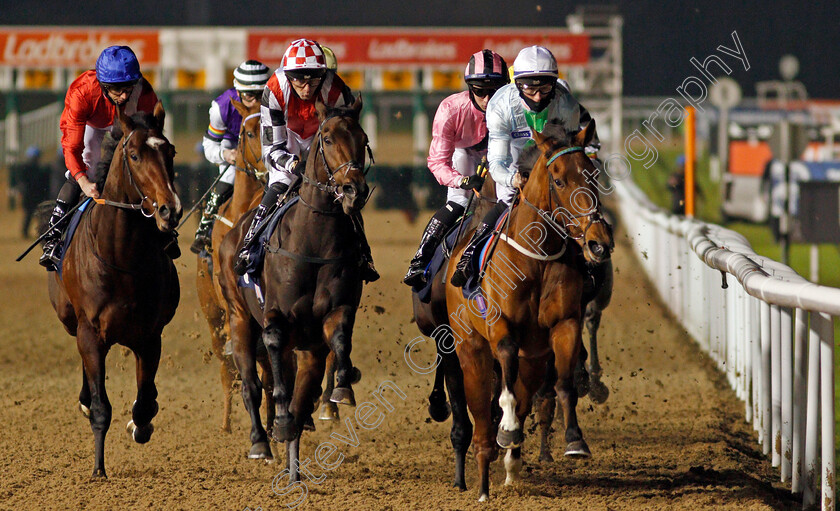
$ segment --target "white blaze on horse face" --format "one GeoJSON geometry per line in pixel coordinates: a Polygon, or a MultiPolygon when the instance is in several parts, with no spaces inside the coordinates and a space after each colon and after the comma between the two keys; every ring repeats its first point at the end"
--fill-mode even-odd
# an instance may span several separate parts
{"type": "Polygon", "coordinates": [[[511,485],[521,481],[521,468],[523,463],[521,456],[516,458],[513,457],[513,449],[508,449],[504,459],[506,474],[505,485],[511,485]]]}
{"type": "Polygon", "coordinates": [[[153,137],[148,137],[146,141],[147,145],[156,150],[157,150],[159,146],[165,143],[164,139],[152,136],[153,137]]]}
{"type": "Polygon", "coordinates": [[[501,393],[499,400],[499,404],[503,412],[503,416],[500,425],[505,431],[514,431],[519,429],[519,423],[515,413],[516,400],[513,394],[506,387],[501,393]]]}

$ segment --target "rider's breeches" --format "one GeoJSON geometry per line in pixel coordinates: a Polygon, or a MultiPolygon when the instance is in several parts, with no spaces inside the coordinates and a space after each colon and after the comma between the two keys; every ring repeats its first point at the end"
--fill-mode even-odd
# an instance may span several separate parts
{"type": "Polygon", "coordinates": [[[498,200],[505,203],[506,205],[510,205],[513,199],[515,192],[515,188],[508,186],[502,184],[496,183],[496,195],[498,200]]]}
{"type": "Polygon", "coordinates": [[[223,164],[219,166],[221,177],[218,184],[226,183],[227,184],[233,186],[234,183],[236,170],[234,165],[223,164]]]}
{"type": "Polygon", "coordinates": [[[269,172],[269,179],[268,184],[269,186],[275,183],[281,183],[289,187],[294,181],[295,177],[292,173],[285,170],[277,170],[271,169],[269,172]]]}
{"type": "MultiPolygon", "coordinates": [[[[86,125],[84,136],[84,148],[82,154],[82,158],[87,169],[86,174],[89,180],[96,181],[96,168],[101,156],[101,145],[106,133],[110,131],[111,127],[102,129],[96,128],[86,125]]],[[[69,169],[65,174],[66,178],[71,179],[69,169]]]]}
{"type": "MultiPolygon", "coordinates": [[[[477,167],[480,162],[482,154],[475,150],[460,148],[456,148],[453,154],[452,159],[453,168],[459,173],[464,176],[470,176],[474,175],[477,167]]],[[[454,202],[465,209],[469,201],[469,197],[474,194],[472,190],[466,190],[456,187],[449,187],[447,191],[447,202],[454,202]]]]}

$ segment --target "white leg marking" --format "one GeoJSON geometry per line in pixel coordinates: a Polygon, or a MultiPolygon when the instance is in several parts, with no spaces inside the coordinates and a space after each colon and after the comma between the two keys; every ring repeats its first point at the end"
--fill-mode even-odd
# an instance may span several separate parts
{"type": "Polygon", "coordinates": [[[503,412],[503,416],[500,425],[505,431],[514,431],[519,429],[519,423],[515,413],[516,400],[513,394],[508,390],[504,388],[499,398],[499,404],[503,412]]]}
{"type": "Polygon", "coordinates": [[[513,457],[513,449],[508,449],[504,459],[504,461],[506,472],[506,476],[505,485],[511,485],[521,481],[521,473],[522,462],[521,455],[518,459],[513,457]]]}

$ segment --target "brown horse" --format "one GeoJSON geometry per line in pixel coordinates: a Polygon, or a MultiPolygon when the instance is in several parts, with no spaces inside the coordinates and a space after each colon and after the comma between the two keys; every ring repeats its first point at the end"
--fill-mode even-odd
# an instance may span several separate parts
{"type": "Polygon", "coordinates": [[[132,349],[136,359],[137,395],[127,429],[137,443],[147,443],[153,431],[152,420],[158,411],[157,390],[154,381],[160,358],[162,329],[173,317],[179,301],[179,282],[174,264],[164,252],[162,233],[169,233],[177,226],[182,210],[173,182],[173,166],[174,148],[163,135],[164,109],[158,102],[153,115],[137,113],[129,119],[120,111],[119,125],[123,135],[116,150],[98,202],[105,205],[89,208],[84,214],[64,258],[61,278],[56,272],[49,276],[50,299],[67,332],[75,337],[83,363],[83,383],[79,398],[81,412],[89,417],[95,440],[94,477],[105,477],[104,440],[111,421],[111,406],[105,388],[105,359],[110,347],[117,343],[132,349]]]}
{"type": "Polygon", "coordinates": [[[300,191],[300,200],[289,209],[271,237],[260,277],[265,299],[262,311],[253,298],[253,291],[237,288],[233,265],[238,247],[252,215],[245,215],[224,240],[221,247],[222,289],[227,300],[235,362],[242,377],[243,399],[251,417],[251,455],[269,450],[266,432],[259,420],[260,385],[255,376],[254,355],[261,325],[263,342],[270,356],[274,384],[273,401],[277,413],[271,431],[273,440],[287,442],[287,461],[293,480],[299,480],[297,455],[301,431],[309,426],[330,350],[336,354],[336,384],[331,396],[332,402],[356,405],[351,386],[354,374],[350,356],[352,330],[362,290],[356,215],[364,205],[369,193],[364,174],[366,135],[358,123],[362,102],[360,97],[352,106],[330,110],[317,102],[317,113],[321,124],[309,154],[300,191]]]}
{"type": "MultiPolygon", "coordinates": [[[[222,432],[231,432],[230,419],[234,379],[236,375],[236,369],[230,356],[225,354],[225,344],[229,337],[226,316],[226,306],[219,282],[220,261],[217,248],[234,223],[244,214],[258,204],[262,195],[266,170],[262,158],[260,138],[260,107],[258,102],[251,109],[234,99],[232,103],[242,117],[236,160],[234,164],[237,171],[232,198],[221,207],[213,227],[210,253],[198,255],[197,288],[200,305],[210,328],[212,351],[220,362],[220,371],[223,394],[222,432]]],[[[264,350],[258,360],[262,368],[262,382],[268,399],[273,385],[269,362],[264,350]]],[[[268,424],[273,420],[274,410],[268,406],[266,412],[268,424]]]]}
{"type": "MultiPolygon", "coordinates": [[[[547,365],[552,362],[559,379],[567,443],[566,456],[590,456],[577,421],[576,408],[578,396],[572,380],[581,350],[581,328],[585,264],[602,262],[608,258],[613,244],[610,227],[601,217],[597,188],[586,180],[583,171],[593,172],[595,168],[583,150],[596,131],[593,121],[578,133],[567,133],[562,126],[548,125],[542,134],[534,133],[536,145],[523,151],[526,160],[529,153],[537,157],[529,179],[520,194],[520,201],[511,211],[484,275],[481,288],[487,304],[484,312],[471,300],[464,298],[461,288],[447,285],[446,292],[451,332],[448,347],[455,349],[462,369],[466,401],[475,421],[473,441],[480,479],[480,502],[489,498],[489,463],[497,455],[496,444],[508,450],[505,460],[508,485],[518,480],[521,464],[522,424],[530,409],[532,397],[545,380],[547,365]],[[498,402],[502,413],[498,429],[492,418],[494,376],[500,389],[498,402]],[[493,365],[498,364],[498,375],[493,365]]],[[[450,259],[446,279],[450,278],[463,246],[450,259]]]]}

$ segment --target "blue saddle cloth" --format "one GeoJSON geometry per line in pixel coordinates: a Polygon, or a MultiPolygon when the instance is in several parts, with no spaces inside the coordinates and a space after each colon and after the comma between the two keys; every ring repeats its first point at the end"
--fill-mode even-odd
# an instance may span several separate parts
{"type": "Polygon", "coordinates": [[[90,206],[94,205],[91,198],[87,198],[75,212],[71,218],[61,243],[61,254],[59,264],[53,269],[48,270],[51,271],[57,271],[59,278],[62,278],[62,272],[63,262],[73,236],[81,220],[84,211],[90,206]]]}
{"type": "Polygon", "coordinates": [[[246,288],[251,288],[255,290],[258,298],[262,296],[259,286],[259,275],[261,271],[265,255],[265,248],[268,244],[271,236],[279,224],[285,213],[299,200],[299,196],[295,195],[279,208],[275,210],[269,218],[265,220],[266,224],[256,240],[252,242],[249,251],[249,265],[245,274],[238,279],[238,286],[246,288]]]}
{"type": "MultiPolygon", "coordinates": [[[[425,284],[421,287],[416,287],[412,288],[413,292],[417,293],[419,299],[424,303],[429,303],[431,296],[431,291],[434,279],[437,274],[449,258],[456,243],[459,232],[459,222],[456,223],[444,237],[442,242],[436,248],[434,254],[424,272],[425,284]]],[[[462,229],[462,233],[466,230],[467,229],[462,229]]]]}
{"type": "Polygon", "coordinates": [[[462,288],[463,298],[480,297],[479,306],[484,299],[481,295],[480,284],[481,274],[489,261],[490,256],[489,252],[495,238],[499,234],[504,223],[511,209],[507,209],[499,218],[496,223],[494,230],[478,240],[474,255],[470,261],[469,276],[466,283],[462,288]]]}

